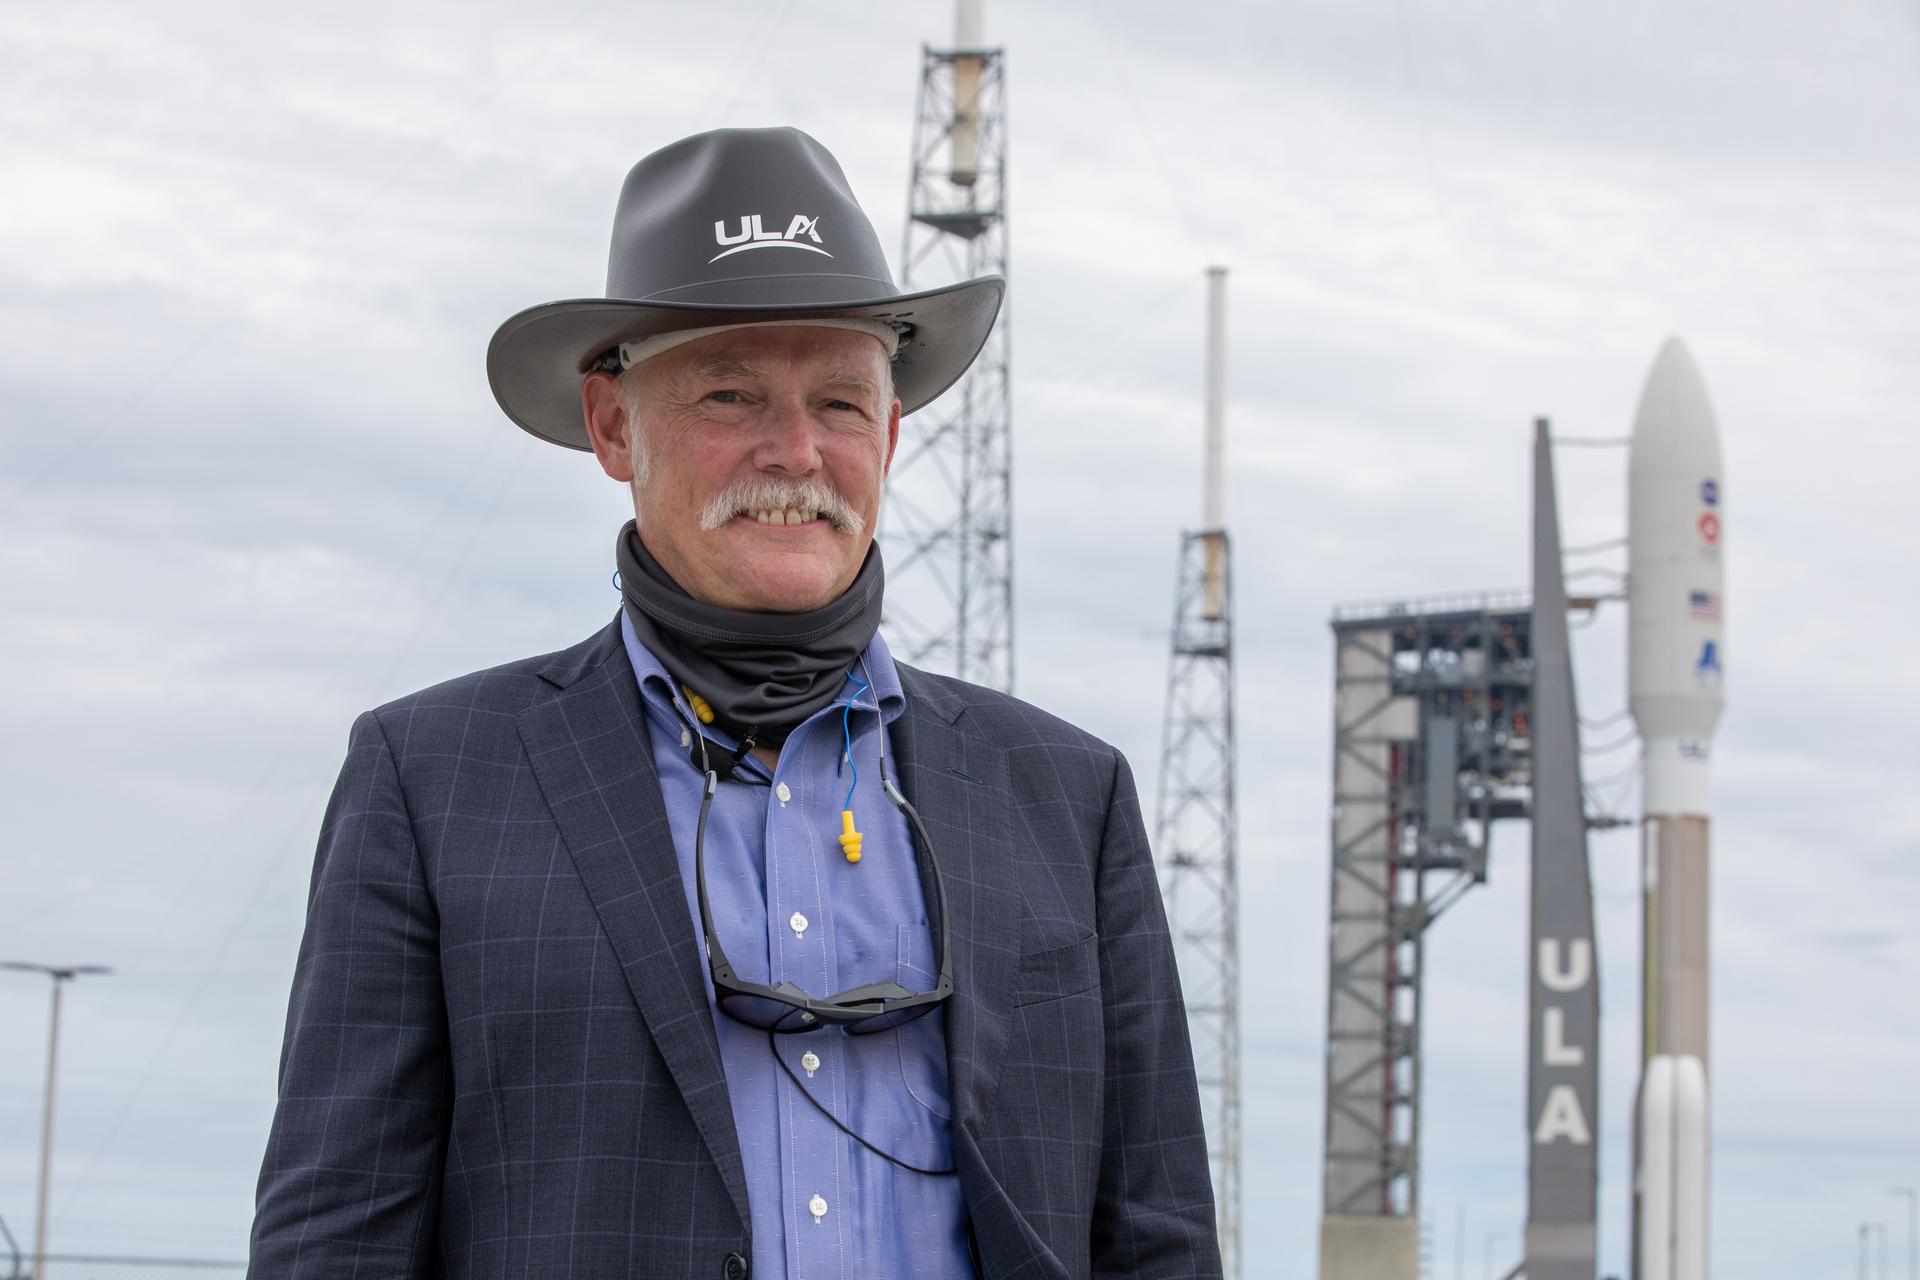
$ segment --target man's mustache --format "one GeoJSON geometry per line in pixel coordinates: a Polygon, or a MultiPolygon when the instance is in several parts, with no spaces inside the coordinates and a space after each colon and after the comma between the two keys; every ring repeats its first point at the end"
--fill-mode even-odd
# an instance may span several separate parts
{"type": "Polygon", "coordinates": [[[739,516],[760,511],[809,510],[819,518],[826,520],[836,532],[857,536],[865,532],[865,520],[832,485],[818,478],[793,479],[768,476],[761,476],[732,482],[701,512],[700,527],[706,531],[718,529],[739,516]]]}

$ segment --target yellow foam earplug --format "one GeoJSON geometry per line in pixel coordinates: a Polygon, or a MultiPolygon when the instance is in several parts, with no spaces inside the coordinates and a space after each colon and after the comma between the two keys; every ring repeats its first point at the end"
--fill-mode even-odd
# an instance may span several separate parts
{"type": "Polygon", "coordinates": [[[682,685],[682,692],[686,697],[694,713],[702,724],[711,724],[714,719],[714,713],[709,703],[686,686],[682,685]]]}
{"type": "Polygon", "coordinates": [[[842,810],[842,833],[837,837],[849,863],[858,863],[861,858],[862,835],[855,829],[854,816],[850,810],[842,810]]]}

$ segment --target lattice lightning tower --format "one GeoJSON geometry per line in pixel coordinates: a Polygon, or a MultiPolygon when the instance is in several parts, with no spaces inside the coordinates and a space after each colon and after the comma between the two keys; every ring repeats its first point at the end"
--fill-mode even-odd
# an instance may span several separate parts
{"type": "MultiPolygon", "coordinates": [[[[1014,679],[1012,581],[1009,323],[1004,307],[993,333],[964,380],[904,428],[892,471],[881,537],[887,554],[886,634],[898,657],[995,688],[1010,691],[1014,679]]],[[[916,109],[902,283],[911,290],[993,273],[1007,278],[1005,50],[982,47],[978,0],[959,0],[954,48],[924,48],[916,109]]]]}
{"type": "Polygon", "coordinates": [[[1175,603],[1154,846],[1184,993],[1212,1165],[1224,1275],[1230,1280],[1240,1276],[1240,1123],[1234,701],[1230,545],[1223,518],[1223,444],[1225,267],[1209,268],[1209,320],[1204,528],[1184,534],[1175,603]]]}

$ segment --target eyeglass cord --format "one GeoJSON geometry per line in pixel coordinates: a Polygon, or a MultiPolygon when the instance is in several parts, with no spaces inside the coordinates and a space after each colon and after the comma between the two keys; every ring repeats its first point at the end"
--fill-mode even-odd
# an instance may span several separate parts
{"type": "Polygon", "coordinates": [[[767,1034],[769,1049],[775,1060],[801,1094],[838,1129],[873,1154],[902,1169],[927,1176],[950,1176],[957,1174],[957,1166],[941,1169],[926,1169],[906,1162],[882,1150],[856,1132],[837,1117],[807,1088],[779,1052],[776,1033],[769,1028],[767,1034]]]}

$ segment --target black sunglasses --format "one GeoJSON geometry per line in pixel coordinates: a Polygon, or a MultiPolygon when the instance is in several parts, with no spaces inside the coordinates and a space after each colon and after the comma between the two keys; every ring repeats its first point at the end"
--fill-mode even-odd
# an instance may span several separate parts
{"type": "MultiPolygon", "coordinates": [[[[930,1013],[952,994],[949,939],[950,921],[943,878],[930,841],[918,814],[885,773],[884,747],[880,760],[882,789],[891,803],[907,818],[911,830],[925,849],[937,906],[940,963],[934,990],[917,994],[892,981],[864,984],[824,998],[814,998],[789,981],[768,986],[739,979],[714,929],[704,872],[704,834],[718,777],[712,768],[705,768],[706,777],[696,830],[696,876],[698,901],[710,974],[719,1008],[735,1021],[773,1033],[788,1034],[815,1031],[829,1025],[842,1026],[849,1034],[866,1035],[894,1028],[930,1013]]],[[[705,765],[704,734],[694,734],[702,744],[702,758],[705,765]]]]}

